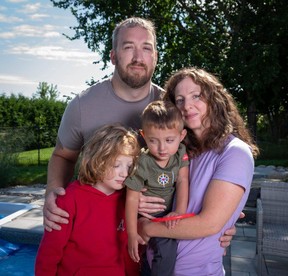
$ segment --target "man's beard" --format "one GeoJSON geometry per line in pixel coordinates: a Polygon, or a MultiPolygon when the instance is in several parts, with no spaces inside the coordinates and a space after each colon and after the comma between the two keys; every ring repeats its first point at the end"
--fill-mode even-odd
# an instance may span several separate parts
{"type": "Polygon", "coordinates": [[[127,65],[127,67],[135,65],[144,67],[145,73],[144,75],[140,75],[139,73],[134,74],[130,74],[120,65],[117,58],[116,57],[116,61],[115,66],[121,80],[125,83],[130,87],[135,89],[140,88],[147,84],[151,79],[154,72],[154,68],[149,71],[148,72],[146,64],[134,62],[127,65]]]}

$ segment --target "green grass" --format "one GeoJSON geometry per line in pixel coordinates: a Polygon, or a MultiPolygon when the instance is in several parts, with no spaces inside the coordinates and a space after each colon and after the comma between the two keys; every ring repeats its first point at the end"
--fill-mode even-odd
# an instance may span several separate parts
{"type": "Polygon", "coordinates": [[[255,160],[255,166],[257,166],[262,165],[267,166],[271,165],[276,166],[288,167],[288,159],[283,159],[279,160],[275,159],[266,159],[268,160],[262,159],[259,159],[255,160]]]}
{"type": "MultiPolygon", "coordinates": [[[[0,187],[8,186],[36,184],[40,183],[42,184],[46,184],[47,176],[47,166],[53,150],[53,148],[46,148],[39,151],[35,150],[27,151],[19,153],[17,155],[16,165],[12,166],[7,169],[2,170],[2,176],[0,171],[0,187]]],[[[277,144],[271,143],[263,142],[259,144],[259,148],[261,153],[259,157],[255,162],[255,166],[262,165],[269,166],[267,165],[281,166],[288,167],[288,146],[287,142],[283,144],[277,144]]]]}
{"type": "Polygon", "coordinates": [[[275,143],[269,142],[260,142],[259,141],[258,146],[260,150],[260,155],[259,159],[266,160],[288,160],[288,141],[286,141],[282,142],[275,143]]]}
{"type": "Polygon", "coordinates": [[[13,173],[11,175],[9,179],[9,181],[5,186],[27,185],[36,184],[46,184],[47,180],[47,163],[46,165],[42,165],[38,166],[39,165],[20,166],[16,166],[10,169],[13,169],[13,173]]]}
{"type": "Polygon", "coordinates": [[[258,146],[260,150],[260,155],[255,162],[256,166],[261,165],[266,165],[266,166],[270,165],[288,167],[288,142],[286,141],[280,143],[262,142],[258,142],[258,146]]]}
{"type": "Polygon", "coordinates": [[[27,151],[19,153],[17,158],[17,162],[19,165],[23,165],[25,166],[29,165],[47,164],[51,156],[52,152],[54,148],[46,148],[44,149],[27,151]]]}
{"type": "Polygon", "coordinates": [[[7,167],[3,168],[0,168],[0,187],[3,187],[21,185],[42,184],[46,184],[47,180],[47,168],[50,157],[54,148],[47,148],[45,149],[41,149],[38,153],[38,150],[34,150],[17,153],[15,157],[15,164],[11,164],[7,167]]]}

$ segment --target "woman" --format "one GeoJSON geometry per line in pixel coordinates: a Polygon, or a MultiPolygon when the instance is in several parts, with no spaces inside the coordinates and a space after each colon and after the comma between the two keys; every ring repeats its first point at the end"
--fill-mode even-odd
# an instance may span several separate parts
{"type": "Polygon", "coordinates": [[[204,70],[193,68],[184,68],[170,77],[166,84],[165,100],[171,100],[181,112],[184,120],[187,131],[185,142],[190,159],[190,182],[189,201],[187,213],[196,213],[195,217],[184,219],[173,229],[168,229],[165,224],[142,221],[140,228],[140,233],[146,241],[151,237],[162,237],[179,239],[175,271],[175,275],[225,275],[222,259],[224,249],[219,246],[219,237],[229,228],[233,226],[239,217],[248,197],[253,176],[254,168],[254,158],[258,155],[259,151],[248,131],[232,97],[224,88],[217,78],[204,70]]]}

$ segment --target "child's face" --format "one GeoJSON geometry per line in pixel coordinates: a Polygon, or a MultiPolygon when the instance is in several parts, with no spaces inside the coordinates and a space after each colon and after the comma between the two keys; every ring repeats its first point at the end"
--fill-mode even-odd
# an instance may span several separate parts
{"type": "Polygon", "coordinates": [[[155,157],[156,161],[163,163],[168,162],[171,156],[172,156],[177,152],[180,143],[184,138],[186,134],[186,130],[185,129],[180,132],[177,128],[170,129],[166,128],[167,129],[161,129],[153,127],[148,128],[143,130],[142,134],[146,142],[148,148],[151,154],[155,157]]]}
{"type": "Polygon", "coordinates": [[[116,190],[120,190],[125,187],[124,186],[124,182],[127,177],[129,174],[130,169],[133,164],[133,160],[132,156],[120,155],[119,155],[116,160],[114,165],[112,168],[108,169],[107,173],[103,180],[103,182],[99,182],[94,185],[97,189],[108,195],[113,193],[116,190]]]}

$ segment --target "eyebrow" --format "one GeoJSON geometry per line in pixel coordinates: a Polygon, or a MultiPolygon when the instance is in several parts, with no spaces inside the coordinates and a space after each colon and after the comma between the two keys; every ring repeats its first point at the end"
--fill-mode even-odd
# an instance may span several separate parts
{"type": "MultiPolygon", "coordinates": [[[[134,42],[132,41],[126,40],[128,41],[124,41],[123,40],[122,45],[130,44],[134,44],[134,42]]],[[[149,42],[145,42],[142,44],[147,45],[153,47],[153,43],[149,42]]]]}

